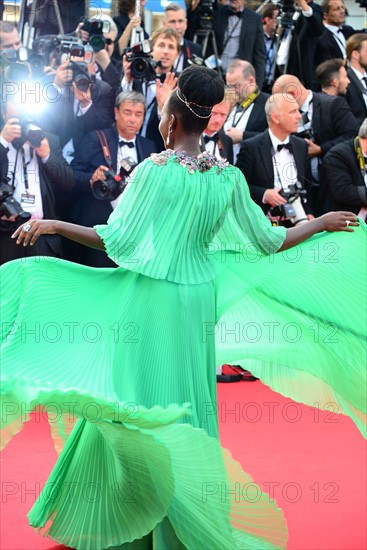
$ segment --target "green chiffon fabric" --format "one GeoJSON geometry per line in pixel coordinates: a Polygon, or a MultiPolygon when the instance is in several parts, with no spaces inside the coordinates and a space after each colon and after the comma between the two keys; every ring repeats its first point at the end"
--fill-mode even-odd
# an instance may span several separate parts
{"type": "Polygon", "coordinates": [[[250,199],[246,181],[236,168],[219,164],[204,172],[194,169],[191,161],[168,150],[139,164],[107,225],[96,227],[110,257],[120,266],[116,269],[95,269],[50,258],[31,258],[6,264],[1,269],[2,385],[2,439],[5,446],[37,406],[49,420],[55,443],[61,454],[39,498],[29,514],[30,523],[43,534],[74,549],[93,550],[114,547],[129,549],[257,549],[284,548],[288,538],[283,513],[219,443],[216,410],[216,365],[226,362],[243,364],[278,392],[308,404],[348,414],[363,431],[365,424],[366,402],[366,229],[363,224],[353,233],[324,233],[286,252],[275,254],[285,238],[285,228],[274,228],[250,199]]]}

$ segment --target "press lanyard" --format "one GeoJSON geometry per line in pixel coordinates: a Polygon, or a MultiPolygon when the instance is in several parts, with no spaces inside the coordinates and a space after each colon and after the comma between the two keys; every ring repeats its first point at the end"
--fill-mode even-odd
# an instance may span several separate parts
{"type": "Polygon", "coordinates": [[[23,174],[25,189],[27,196],[29,193],[28,176],[27,169],[28,165],[29,165],[33,158],[33,150],[34,149],[30,148],[30,160],[26,163],[25,156],[25,152],[23,146],[21,149],[22,160],[23,170],[23,174]]]}
{"type": "Polygon", "coordinates": [[[232,127],[236,128],[238,124],[247,110],[253,103],[260,93],[260,91],[258,88],[253,92],[238,106],[242,108],[242,112],[236,122],[235,117],[237,113],[236,112],[232,123],[232,127]]]}

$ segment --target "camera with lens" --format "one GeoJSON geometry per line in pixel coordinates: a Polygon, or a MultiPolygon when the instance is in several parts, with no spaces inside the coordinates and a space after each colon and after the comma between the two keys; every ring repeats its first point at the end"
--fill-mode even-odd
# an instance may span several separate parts
{"type": "Polygon", "coordinates": [[[297,7],[294,0],[280,0],[277,5],[279,9],[278,19],[280,23],[280,26],[284,29],[290,29],[294,27],[295,21],[295,14],[297,10],[297,7]]]}
{"type": "Polygon", "coordinates": [[[269,212],[272,217],[278,217],[282,220],[290,220],[295,225],[303,223],[308,221],[303,205],[307,202],[305,196],[307,192],[298,181],[294,184],[290,184],[288,188],[282,189],[279,193],[282,197],[286,199],[286,203],[278,206],[272,207],[269,212]]]}
{"type": "Polygon", "coordinates": [[[32,69],[32,74],[38,74],[42,73],[45,66],[49,65],[50,60],[52,53],[56,50],[60,43],[58,36],[54,35],[44,35],[40,37],[33,40],[32,45],[32,49],[29,53],[28,59],[32,69]]]}
{"type": "Polygon", "coordinates": [[[95,182],[92,188],[92,192],[95,198],[102,200],[106,200],[113,201],[123,192],[128,182],[127,179],[136,165],[128,160],[122,160],[120,164],[120,170],[118,174],[111,169],[105,172],[105,180],[99,180],[95,182]]]}
{"type": "Polygon", "coordinates": [[[105,39],[103,36],[104,33],[110,32],[110,25],[109,21],[105,20],[97,19],[89,19],[83,16],[80,21],[83,23],[83,30],[89,33],[89,44],[94,52],[98,52],[104,49],[106,44],[110,44],[112,43],[111,39],[105,39]]]}
{"type": "Polygon", "coordinates": [[[26,48],[22,47],[17,50],[13,49],[7,49],[0,52],[1,80],[11,82],[31,79],[30,78],[32,73],[30,64],[28,62],[28,52],[26,48]]]}
{"type": "Polygon", "coordinates": [[[13,195],[13,191],[12,187],[8,184],[8,180],[1,182],[0,183],[0,216],[13,217],[16,219],[16,222],[12,222],[5,220],[0,220],[0,229],[7,230],[12,230],[23,223],[27,221],[31,218],[31,213],[23,211],[21,205],[14,199],[13,195]]]}
{"type": "Polygon", "coordinates": [[[132,78],[138,79],[153,80],[156,78],[156,74],[155,70],[158,65],[158,63],[154,61],[151,55],[151,48],[149,40],[145,40],[141,43],[138,43],[129,48],[125,48],[123,52],[126,57],[127,61],[131,62],[130,70],[132,78]]]}
{"type": "Polygon", "coordinates": [[[12,144],[14,148],[18,149],[23,146],[23,145],[27,140],[33,148],[40,147],[41,143],[45,136],[42,129],[38,126],[32,118],[28,117],[19,119],[19,121],[13,124],[19,124],[21,127],[21,137],[13,140],[12,144]]]}
{"type": "Polygon", "coordinates": [[[215,0],[201,0],[196,10],[198,17],[198,28],[204,30],[213,30],[213,18],[214,12],[215,0]]]}
{"type": "Polygon", "coordinates": [[[87,69],[87,63],[71,61],[72,76],[72,80],[75,84],[78,89],[84,92],[86,92],[92,83],[92,77],[88,74],[87,69]]]}

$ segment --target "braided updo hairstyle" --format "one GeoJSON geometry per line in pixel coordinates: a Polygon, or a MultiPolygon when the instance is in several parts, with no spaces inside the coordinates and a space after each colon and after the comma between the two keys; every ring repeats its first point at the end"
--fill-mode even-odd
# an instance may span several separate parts
{"type": "Polygon", "coordinates": [[[224,83],[222,79],[217,72],[209,68],[195,65],[191,65],[185,69],[180,75],[178,79],[178,87],[176,91],[172,93],[168,101],[168,108],[169,114],[173,114],[179,118],[183,129],[189,133],[202,133],[208,124],[212,107],[223,100],[225,88],[224,83]]]}

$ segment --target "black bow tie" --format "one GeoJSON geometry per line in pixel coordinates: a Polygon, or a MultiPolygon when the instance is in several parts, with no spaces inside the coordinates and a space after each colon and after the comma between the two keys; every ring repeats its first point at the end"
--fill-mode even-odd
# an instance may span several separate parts
{"type": "Polygon", "coordinates": [[[277,149],[277,151],[281,151],[283,148],[288,149],[291,153],[292,151],[292,144],[290,143],[286,143],[284,144],[278,144],[277,149]]]}
{"type": "Polygon", "coordinates": [[[240,20],[242,17],[242,12],[240,11],[236,12],[232,10],[229,10],[228,15],[231,16],[235,16],[239,18],[240,20]]]}
{"type": "Polygon", "coordinates": [[[130,141],[128,141],[120,140],[119,143],[119,147],[121,147],[125,145],[129,147],[130,148],[134,148],[135,146],[134,142],[130,141]]]}
{"type": "Polygon", "coordinates": [[[217,133],[212,136],[204,135],[203,137],[205,145],[206,144],[210,141],[217,143],[219,138],[219,137],[217,133]]]}

